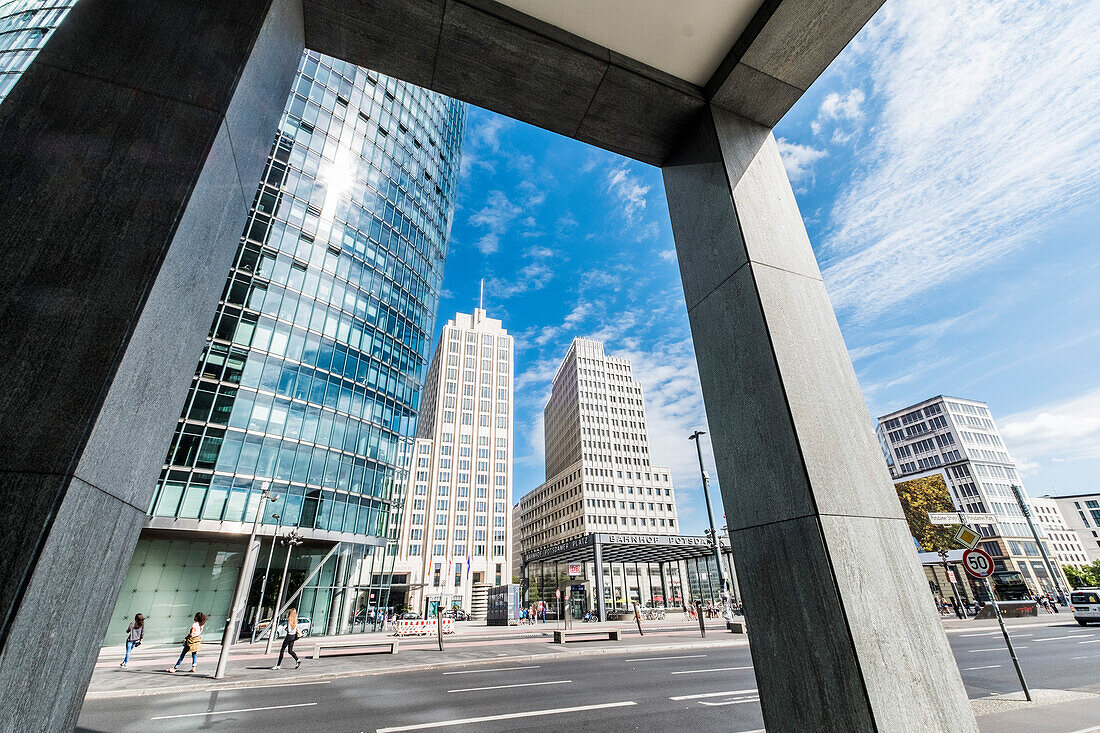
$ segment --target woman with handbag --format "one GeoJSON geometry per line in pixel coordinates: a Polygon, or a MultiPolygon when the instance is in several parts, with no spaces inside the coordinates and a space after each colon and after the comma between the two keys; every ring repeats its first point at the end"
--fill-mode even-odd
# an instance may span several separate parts
{"type": "Polygon", "coordinates": [[[284,653],[289,653],[296,663],[295,669],[300,667],[301,661],[294,651],[293,646],[299,635],[299,628],[296,608],[293,608],[288,611],[286,633],[280,651],[277,663],[272,669],[279,670],[283,661],[284,653]]]}
{"type": "Polygon", "coordinates": [[[190,672],[197,672],[197,653],[201,647],[201,638],[204,625],[208,618],[207,615],[201,612],[197,612],[194,617],[194,622],[187,637],[184,639],[182,651],[177,663],[166,671],[170,673],[175,673],[178,666],[183,663],[184,658],[187,653],[191,653],[192,657],[192,666],[190,672]]]}
{"type": "Polygon", "coordinates": [[[133,649],[140,645],[143,638],[144,630],[144,617],[141,613],[137,613],[134,618],[133,622],[130,623],[127,630],[127,637],[125,647],[125,655],[120,667],[126,668],[133,649]]]}

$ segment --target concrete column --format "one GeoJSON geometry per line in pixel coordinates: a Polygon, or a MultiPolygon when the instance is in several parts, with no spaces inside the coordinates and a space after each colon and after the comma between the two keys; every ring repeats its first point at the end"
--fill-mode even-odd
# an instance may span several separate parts
{"type": "Polygon", "coordinates": [[[670,607],[669,585],[666,573],[665,563],[661,563],[659,566],[659,571],[661,579],[663,597],[664,599],[664,605],[666,608],[670,607]]]}
{"type": "MultiPolygon", "coordinates": [[[[0,220],[3,224],[0,270],[0,496],[0,530],[5,550],[0,563],[0,731],[72,729],[201,347],[241,233],[304,44],[300,0],[247,3],[194,0],[176,2],[80,0],[0,107],[0,220]]],[[[111,629],[119,641],[124,629],[111,629]]]]}
{"type": "Polygon", "coordinates": [[[703,112],[697,126],[665,163],[663,172],[705,402],[746,612],[754,623],[752,651],[765,722],[769,732],[818,730],[971,732],[977,729],[957,668],[932,605],[852,367],[771,131],[713,106],[703,112]]]}
{"type": "Polygon", "coordinates": [[[602,545],[597,539],[594,543],[595,586],[596,598],[596,608],[598,616],[598,620],[602,622],[606,621],[606,608],[604,594],[604,582],[602,562],[602,545]]]}

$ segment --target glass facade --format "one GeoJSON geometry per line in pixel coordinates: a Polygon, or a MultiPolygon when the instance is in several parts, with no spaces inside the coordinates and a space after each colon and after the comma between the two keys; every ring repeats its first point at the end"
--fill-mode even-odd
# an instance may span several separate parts
{"type": "Polygon", "coordinates": [[[152,516],[245,523],[253,518],[262,482],[269,482],[280,499],[263,520],[278,512],[281,526],[373,537],[386,535],[393,484],[403,476],[403,444],[414,434],[424,368],[434,326],[451,219],[465,115],[464,105],[439,95],[309,51],[304,56],[283,119],[151,505],[152,516]]]}
{"type": "Polygon", "coordinates": [[[6,2],[0,1],[0,103],[4,100],[14,85],[76,1],[72,0],[11,0],[6,2]]]}
{"type": "Polygon", "coordinates": [[[434,326],[454,205],[466,108],[452,99],[307,50],[303,58],[153,497],[147,526],[120,595],[105,643],[112,645],[135,612],[147,615],[150,639],[177,639],[181,621],[201,610],[212,618],[206,634],[220,634],[231,596],[223,585],[241,564],[241,535],[256,516],[263,484],[268,483],[279,500],[262,508],[262,543],[244,621],[245,630],[272,613],[287,551],[270,538],[296,528],[306,541],[291,554],[286,591],[315,634],[369,630],[372,609],[388,606],[393,565],[394,491],[405,479],[434,326]],[[224,544],[216,538],[219,532],[235,533],[224,544]]]}

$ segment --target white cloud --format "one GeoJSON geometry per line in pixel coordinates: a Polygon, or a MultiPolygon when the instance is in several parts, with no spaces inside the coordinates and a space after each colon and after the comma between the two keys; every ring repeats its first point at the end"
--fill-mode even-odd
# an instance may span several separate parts
{"type": "Polygon", "coordinates": [[[650,190],[650,186],[643,185],[639,179],[628,172],[626,164],[621,164],[608,171],[607,178],[607,190],[617,198],[623,214],[628,221],[633,222],[636,215],[645,209],[646,203],[646,196],[650,190]]]}
{"type": "Polygon", "coordinates": [[[1016,460],[1033,471],[1041,465],[1054,462],[1100,459],[1100,386],[1076,397],[1012,415],[998,421],[1001,433],[1010,452],[1016,460]]]}
{"type": "Polygon", "coordinates": [[[524,256],[536,259],[546,259],[554,256],[554,251],[547,247],[538,245],[527,248],[524,252],[524,256]]]}
{"type": "Polygon", "coordinates": [[[481,116],[481,122],[468,132],[467,139],[472,141],[477,147],[485,147],[495,153],[500,151],[500,133],[510,125],[509,119],[499,115],[491,114],[481,116]]]}
{"type": "Polygon", "coordinates": [[[541,262],[532,262],[519,270],[515,277],[507,278],[493,278],[486,284],[487,290],[496,298],[507,299],[531,291],[539,290],[545,287],[554,276],[553,270],[541,262]]]}
{"type": "Polygon", "coordinates": [[[469,219],[471,225],[480,228],[489,230],[478,241],[476,246],[485,255],[491,254],[499,250],[500,238],[507,230],[510,224],[522,211],[520,207],[512,203],[502,191],[494,190],[489,193],[485,205],[479,210],[471,215],[469,219]]]}
{"type": "Polygon", "coordinates": [[[862,106],[865,101],[866,96],[863,90],[856,88],[842,95],[836,92],[826,95],[819,109],[818,120],[858,120],[863,117],[864,112],[862,106]]]}
{"type": "Polygon", "coordinates": [[[669,248],[661,251],[657,254],[660,258],[668,262],[677,262],[677,257],[676,250],[673,248],[669,248]]]}
{"type": "MultiPolygon", "coordinates": [[[[844,66],[869,78],[872,99],[881,109],[863,133],[857,167],[832,209],[823,248],[824,272],[834,303],[861,321],[972,273],[1029,244],[1070,209],[1100,191],[1100,108],[1100,54],[1096,54],[1096,30],[1100,25],[1100,3],[978,0],[966,3],[926,3],[915,0],[893,0],[885,5],[858,38],[844,66]]],[[[850,114],[859,107],[839,96],[828,108],[838,114],[850,114]]]]}
{"type": "Polygon", "coordinates": [[[827,151],[814,148],[809,145],[804,145],[791,142],[783,138],[779,138],[776,142],[788,177],[794,185],[808,178],[812,178],[812,166],[819,160],[827,155],[827,151]]]}

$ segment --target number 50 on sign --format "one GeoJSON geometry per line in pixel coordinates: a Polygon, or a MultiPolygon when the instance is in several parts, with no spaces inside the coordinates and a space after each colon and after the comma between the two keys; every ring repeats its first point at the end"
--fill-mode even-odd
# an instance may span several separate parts
{"type": "Polygon", "coordinates": [[[978,578],[985,578],[992,574],[994,567],[993,561],[990,555],[981,549],[968,549],[963,554],[963,564],[964,568],[969,575],[978,578]]]}

